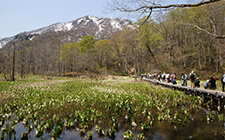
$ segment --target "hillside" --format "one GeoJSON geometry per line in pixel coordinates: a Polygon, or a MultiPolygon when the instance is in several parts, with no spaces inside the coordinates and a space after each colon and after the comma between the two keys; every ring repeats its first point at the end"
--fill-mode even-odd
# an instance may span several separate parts
{"type": "MultiPolygon", "coordinates": [[[[79,41],[83,36],[88,35],[92,35],[96,40],[103,39],[108,39],[112,34],[120,31],[128,27],[133,28],[132,24],[134,24],[129,20],[117,18],[104,18],[88,15],[89,16],[82,17],[75,20],[63,23],[56,23],[49,26],[38,29],[32,31],[24,32],[12,37],[9,37],[0,39],[0,48],[1,48],[5,46],[16,37],[16,38],[20,38],[19,42],[20,41],[27,39],[32,40],[34,36],[38,36],[52,32],[58,33],[60,32],[64,34],[64,36],[67,36],[65,41],[71,41],[71,40],[75,41],[79,41]]],[[[10,44],[7,45],[10,46],[10,44]]]]}
{"type": "Polygon", "coordinates": [[[93,75],[128,75],[132,74],[139,75],[142,73],[155,73],[162,72],[176,73],[179,78],[181,73],[189,74],[193,69],[200,79],[207,79],[213,76],[219,80],[224,73],[225,57],[224,40],[214,37],[211,33],[217,32],[224,36],[224,20],[225,3],[221,1],[221,5],[211,5],[212,12],[208,14],[208,6],[203,6],[196,8],[172,9],[165,14],[162,21],[157,21],[154,19],[148,19],[146,22],[146,17],[141,17],[135,25],[141,27],[134,31],[133,23],[128,20],[113,18],[101,18],[93,16],[88,16],[80,18],[76,20],[64,23],[58,23],[33,31],[22,33],[16,36],[15,55],[12,55],[12,42],[7,43],[0,52],[0,70],[4,72],[7,77],[11,77],[13,60],[15,60],[15,68],[16,72],[21,74],[21,78],[25,74],[30,74],[56,76],[62,76],[68,73],[72,73],[72,76],[81,76],[82,71],[86,71],[89,77],[93,77],[93,75]],[[215,24],[209,19],[216,17],[215,24]],[[214,13],[218,9],[220,14],[214,13]],[[204,31],[195,27],[201,27],[204,31]]]}

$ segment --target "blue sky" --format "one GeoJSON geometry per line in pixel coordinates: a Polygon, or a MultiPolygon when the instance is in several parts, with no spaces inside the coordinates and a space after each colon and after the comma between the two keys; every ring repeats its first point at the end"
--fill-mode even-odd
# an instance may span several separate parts
{"type": "Polygon", "coordinates": [[[106,6],[106,0],[0,0],[0,15],[1,19],[0,26],[0,37],[2,38],[12,36],[22,32],[40,28],[59,22],[67,22],[88,15],[93,15],[102,17],[117,16],[112,14],[106,15],[103,11],[106,6]]]}
{"type": "MultiPolygon", "coordinates": [[[[41,28],[59,22],[68,22],[87,15],[90,15],[102,17],[112,17],[127,18],[129,17],[124,17],[119,13],[115,13],[105,14],[104,10],[106,6],[107,1],[111,0],[0,0],[0,38],[9,37],[17,34],[23,32],[41,28]]],[[[178,0],[170,0],[170,2],[178,3],[178,0]]],[[[181,0],[184,1],[186,0],[181,0]]]]}

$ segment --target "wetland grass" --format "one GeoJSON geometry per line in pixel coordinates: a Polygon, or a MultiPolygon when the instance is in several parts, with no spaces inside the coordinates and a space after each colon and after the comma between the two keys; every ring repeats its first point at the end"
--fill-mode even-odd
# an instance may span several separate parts
{"type": "Polygon", "coordinates": [[[179,139],[194,138],[198,139],[211,138],[224,138],[224,117],[223,106],[219,108],[219,111],[215,110],[212,111],[210,105],[204,102],[202,98],[185,95],[184,93],[163,88],[159,86],[154,86],[144,83],[126,79],[97,81],[85,79],[70,79],[64,78],[60,79],[54,78],[51,80],[39,77],[35,77],[35,79],[22,79],[15,82],[5,81],[0,81],[0,93],[1,97],[0,110],[0,124],[1,130],[0,135],[1,139],[13,139],[14,137],[20,139],[44,138],[49,139],[63,139],[67,134],[71,138],[83,138],[90,139],[94,138],[117,139],[152,139],[156,138],[169,139],[174,138],[179,139]],[[72,131],[74,133],[65,133],[72,131]]]}

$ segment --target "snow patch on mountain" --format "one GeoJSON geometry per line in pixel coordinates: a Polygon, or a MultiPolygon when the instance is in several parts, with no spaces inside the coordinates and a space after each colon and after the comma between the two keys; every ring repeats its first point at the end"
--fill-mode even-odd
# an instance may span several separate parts
{"type": "Polygon", "coordinates": [[[4,47],[8,42],[12,41],[14,37],[7,37],[9,38],[4,38],[0,40],[0,48],[4,47]]]}
{"type": "Polygon", "coordinates": [[[67,30],[71,30],[73,27],[73,22],[68,22],[70,23],[66,23],[65,26],[67,29],[67,30]]]}
{"type": "Polygon", "coordinates": [[[111,26],[115,29],[117,29],[122,30],[122,29],[121,25],[116,21],[114,19],[111,23],[111,26]]]}
{"type": "MultiPolygon", "coordinates": [[[[132,26],[132,22],[129,20],[122,19],[118,18],[104,18],[88,15],[89,16],[82,17],[76,20],[68,22],[58,23],[42,28],[28,32],[25,32],[26,34],[31,36],[30,40],[32,40],[34,36],[40,35],[44,33],[51,32],[57,32],[62,31],[66,32],[68,31],[72,31],[77,33],[76,37],[81,37],[85,35],[92,35],[97,39],[105,38],[114,32],[119,30],[123,30],[125,28],[135,28],[132,26]]],[[[2,47],[12,40],[15,36],[13,37],[0,39],[0,48],[2,47]]]]}

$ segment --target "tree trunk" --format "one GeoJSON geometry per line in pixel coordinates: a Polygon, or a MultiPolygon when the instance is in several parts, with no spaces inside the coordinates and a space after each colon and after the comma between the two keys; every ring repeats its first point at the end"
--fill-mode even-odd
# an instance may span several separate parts
{"type": "Polygon", "coordinates": [[[198,59],[199,63],[199,69],[202,70],[201,57],[201,49],[199,44],[198,46],[198,55],[199,61],[198,59]]]}
{"type": "Polygon", "coordinates": [[[5,71],[5,67],[3,63],[3,72],[5,80],[7,80],[7,77],[5,71]]]}
{"type": "Polygon", "coordinates": [[[206,54],[204,45],[202,44],[203,53],[204,65],[208,64],[207,63],[206,54]]]}
{"type": "Polygon", "coordinates": [[[217,45],[219,53],[218,56],[220,58],[218,58],[220,62],[220,66],[224,65],[223,64],[222,52],[219,41],[220,40],[216,39],[217,41],[217,45]]]}
{"type": "Polygon", "coordinates": [[[21,53],[21,61],[20,59],[21,63],[21,78],[23,78],[24,72],[24,53],[22,49],[20,55],[21,53]]]}
{"type": "Polygon", "coordinates": [[[173,67],[174,65],[174,61],[175,57],[174,59],[173,48],[175,46],[171,45],[171,48],[169,50],[170,64],[171,63],[173,67]]]}
{"type": "Polygon", "coordinates": [[[217,58],[215,64],[216,72],[220,71],[218,69],[219,63],[218,65],[218,60],[217,58]]]}
{"type": "Polygon", "coordinates": [[[147,43],[146,46],[151,55],[152,56],[157,68],[160,69],[160,68],[156,59],[153,52],[152,51],[149,45],[147,43]]]}
{"type": "Polygon", "coordinates": [[[105,76],[107,76],[107,64],[106,55],[105,58],[105,76]]]}
{"type": "Polygon", "coordinates": [[[139,59],[137,57],[137,64],[138,72],[138,76],[140,76],[140,70],[139,63],[139,59]]]}
{"type": "Polygon", "coordinates": [[[12,74],[11,77],[12,75],[11,80],[14,81],[15,81],[14,73],[15,71],[15,42],[13,45],[13,55],[12,68],[12,74]]]}
{"type": "Polygon", "coordinates": [[[60,77],[60,71],[61,67],[60,66],[60,61],[58,64],[58,77],[60,77]]]}
{"type": "Polygon", "coordinates": [[[219,67],[220,55],[219,56],[220,52],[219,48],[218,44],[219,46],[218,40],[216,40],[216,48],[217,54],[215,60],[216,58],[216,72],[220,71],[219,70],[219,67]]]}
{"type": "Polygon", "coordinates": [[[136,65],[135,61],[134,63],[134,72],[135,76],[137,76],[136,65]]]}
{"type": "Polygon", "coordinates": [[[125,56],[125,73],[127,74],[128,73],[127,62],[127,58],[125,56]]]}
{"type": "Polygon", "coordinates": [[[79,77],[79,66],[77,58],[78,59],[76,56],[75,63],[76,61],[76,67],[77,65],[76,69],[77,73],[77,77],[79,77]]]}
{"type": "Polygon", "coordinates": [[[59,44],[58,57],[58,62],[59,60],[58,65],[58,77],[60,77],[60,67],[61,69],[60,64],[61,66],[60,61],[60,53],[61,49],[59,44]]]}
{"type": "Polygon", "coordinates": [[[74,73],[75,69],[73,67],[73,77],[75,77],[75,71],[74,73]]]}
{"type": "Polygon", "coordinates": [[[79,69],[77,67],[77,77],[79,77],[79,69]]]}
{"type": "Polygon", "coordinates": [[[211,43],[208,47],[209,57],[209,63],[211,66],[212,62],[211,49],[211,43]]]}

